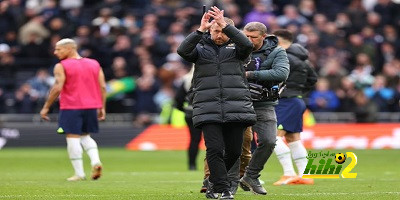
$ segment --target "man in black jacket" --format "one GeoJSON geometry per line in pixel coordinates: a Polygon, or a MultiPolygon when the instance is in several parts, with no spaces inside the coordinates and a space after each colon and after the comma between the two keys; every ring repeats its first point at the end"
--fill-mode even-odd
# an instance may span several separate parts
{"type": "Polygon", "coordinates": [[[199,29],[187,36],[178,48],[177,52],[187,61],[195,63],[195,69],[193,77],[191,98],[193,107],[193,125],[202,129],[207,149],[206,156],[210,170],[210,174],[206,196],[208,198],[218,198],[217,193],[221,193],[221,199],[233,199],[233,196],[229,190],[230,185],[227,179],[227,172],[233,165],[240,156],[243,138],[243,134],[246,127],[255,124],[256,117],[245,77],[243,65],[245,60],[250,55],[253,45],[234,25],[233,21],[223,16],[224,11],[214,7],[203,15],[199,29]]]}
{"type": "Polygon", "coordinates": [[[302,116],[306,108],[305,103],[302,98],[314,85],[317,81],[317,75],[311,67],[308,60],[308,51],[303,47],[300,44],[292,43],[293,35],[288,30],[282,29],[274,32],[273,34],[277,36],[279,40],[279,45],[286,49],[290,65],[290,73],[286,83],[286,89],[281,95],[279,103],[276,107],[276,112],[278,123],[278,129],[277,144],[274,150],[283,168],[284,173],[280,180],[274,183],[274,185],[299,184],[312,184],[314,183],[313,179],[301,179],[308,161],[306,157],[307,156],[307,152],[300,139],[300,132],[302,132],[303,124],[302,116]],[[297,176],[292,163],[292,157],[298,169],[298,174],[297,176]],[[284,135],[288,145],[284,144],[283,137],[284,135]]]}

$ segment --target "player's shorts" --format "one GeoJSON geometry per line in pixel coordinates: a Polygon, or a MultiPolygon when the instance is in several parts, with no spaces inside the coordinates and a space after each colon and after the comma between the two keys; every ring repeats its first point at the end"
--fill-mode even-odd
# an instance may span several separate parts
{"type": "Polygon", "coordinates": [[[279,99],[279,103],[275,108],[276,113],[277,117],[277,122],[278,130],[284,130],[288,133],[293,133],[302,132],[303,128],[303,114],[306,110],[306,106],[304,102],[301,98],[293,97],[291,98],[283,98],[279,99]]]}
{"type": "Polygon", "coordinates": [[[98,127],[97,110],[98,109],[78,109],[74,110],[60,110],[59,115],[59,127],[57,131],[58,133],[77,134],[97,133],[99,129],[98,127]]]}

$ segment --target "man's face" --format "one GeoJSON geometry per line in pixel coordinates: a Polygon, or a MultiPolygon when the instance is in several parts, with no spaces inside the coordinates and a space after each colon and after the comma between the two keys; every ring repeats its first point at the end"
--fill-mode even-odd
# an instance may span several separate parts
{"type": "Polygon", "coordinates": [[[71,47],[68,45],[58,45],[55,47],[54,54],[59,60],[61,60],[66,59],[68,56],[71,50],[71,47]]]}
{"type": "Polygon", "coordinates": [[[215,24],[211,26],[210,30],[211,38],[214,42],[215,44],[220,45],[224,44],[225,43],[229,40],[228,36],[224,33],[222,32],[222,28],[216,24],[215,24]]]}
{"type": "Polygon", "coordinates": [[[244,30],[243,32],[253,44],[254,45],[253,50],[257,50],[261,48],[263,44],[263,42],[266,36],[266,34],[261,34],[260,31],[251,31],[251,32],[244,30]]]}

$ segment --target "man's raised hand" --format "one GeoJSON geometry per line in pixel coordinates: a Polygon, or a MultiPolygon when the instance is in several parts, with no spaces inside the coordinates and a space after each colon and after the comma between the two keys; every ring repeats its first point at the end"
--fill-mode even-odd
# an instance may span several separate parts
{"type": "Polygon", "coordinates": [[[210,14],[208,15],[210,16],[214,19],[213,21],[218,24],[221,28],[225,28],[227,25],[227,24],[224,19],[224,10],[221,10],[215,6],[214,6],[210,8],[212,9],[206,13],[210,14]]]}
{"type": "Polygon", "coordinates": [[[211,16],[210,16],[209,12],[205,12],[202,17],[200,27],[199,26],[198,31],[203,32],[203,33],[207,31],[212,25],[215,22],[213,21],[210,22],[210,20],[211,16]]]}

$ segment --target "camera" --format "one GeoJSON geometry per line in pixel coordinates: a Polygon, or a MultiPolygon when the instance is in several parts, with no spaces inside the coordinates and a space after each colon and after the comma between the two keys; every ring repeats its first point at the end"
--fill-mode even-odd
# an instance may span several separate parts
{"type": "Polygon", "coordinates": [[[270,95],[272,99],[278,99],[279,97],[279,86],[277,85],[273,85],[275,86],[271,87],[270,91],[270,95]]]}
{"type": "Polygon", "coordinates": [[[268,88],[264,88],[265,90],[265,96],[263,100],[275,100],[279,99],[280,95],[279,94],[279,86],[277,85],[272,86],[269,90],[268,88]]]}
{"type": "Polygon", "coordinates": [[[253,83],[249,83],[249,88],[251,95],[252,100],[255,101],[269,101],[267,100],[273,101],[279,99],[280,95],[280,90],[278,85],[274,85],[274,86],[270,88],[266,88],[261,85],[253,83]]]}

